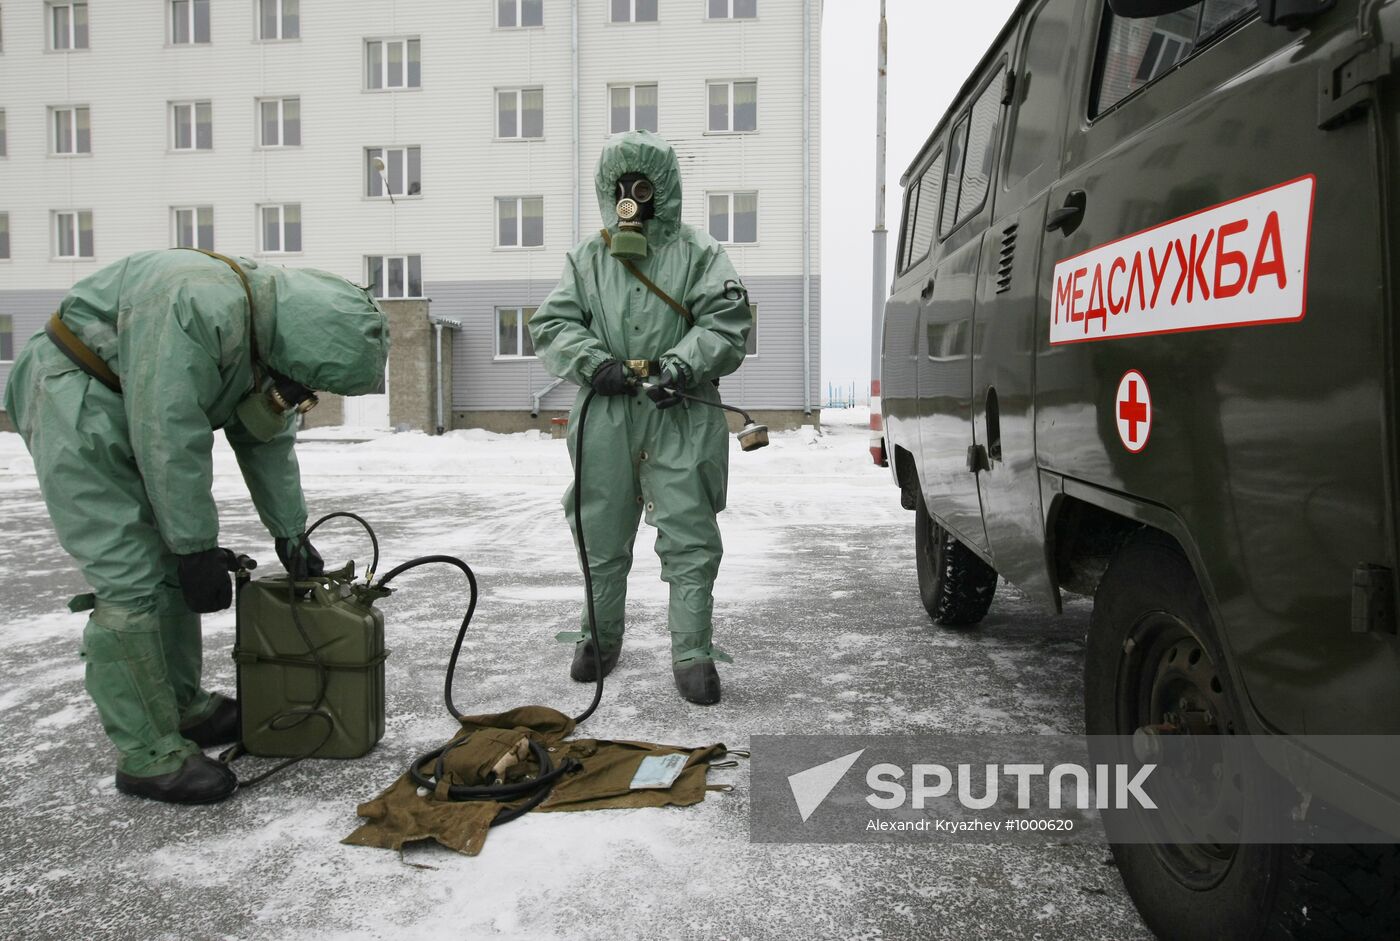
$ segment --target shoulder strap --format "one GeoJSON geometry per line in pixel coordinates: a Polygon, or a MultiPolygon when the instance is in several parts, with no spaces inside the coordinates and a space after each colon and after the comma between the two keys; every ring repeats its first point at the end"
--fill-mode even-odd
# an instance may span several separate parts
{"type": "Polygon", "coordinates": [[[119,395],[123,393],[119,377],[107,366],[106,362],[90,348],[62,321],[60,313],[54,313],[46,325],[44,332],[53,343],[72,363],[89,376],[119,395]]]}
{"type": "MultiPolygon", "coordinates": [[[[646,287],[652,293],[666,303],[691,327],[695,327],[695,320],[690,311],[663,290],[645,275],[640,270],[632,260],[618,259],[624,267],[646,287]]],[[[605,228],[600,230],[605,245],[611,248],[612,240],[610,232],[605,228]]]]}
{"type": "Polygon", "coordinates": [[[187,246],[183,246],[183,250],[192,250],[223,262],[232,269],[239,279],[246,297],[249,315],[249,323],[250,361],[253,369],[255,389],[260,383],[260,362],[255,327],[255,307],[250,283],[246,274],[239,264],[230,257],[213,251],[187,246]]]}

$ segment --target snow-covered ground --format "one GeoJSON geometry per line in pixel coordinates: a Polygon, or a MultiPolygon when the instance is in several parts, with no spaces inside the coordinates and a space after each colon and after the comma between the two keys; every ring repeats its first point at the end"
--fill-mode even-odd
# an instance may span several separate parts
{"type": "MultiPolygon", "coordinates": [[[[113,789],[113,756],[84,690],[77,648],[83,620],[63,607],[84,585],[53,537],[27,455],[17,435],[0,434],[0,645],[0,937],[42,938],[880,938],[1129,938],[1146,936],[1102,847],[774,846],[748,843],[746,770],[715,770],[711,779],[737,785],[693,808],[529,815],[494,832],[476,859],[424,845],[399,854],[338,843],[358,823],[353,808],[391,782],[413,756],[450,736],[454,725],[442,706],[442,671],[464,598],[459,574],[444,568],[406,574],[388,602],[388,731],[379,748],[360,762],[308,762],[219,806],[190,810],[127,799],[113,789]]],[[[587,736],[743,747],[755,733],[1078,732],[1080,677],[1087,605],[1075,604],[1059,619],[1039,611],[1004,584],[982,630],[957,634],[932,628],[919,605],[913,571],[912,526],[886,471],[869,465],[863,412],[828,413],[826,427],[776,434],[772,448],[733,456],[729,508],[722,518],[727,553],[717,589],[717,642],[737,660],[723,670],[724,702],[708,710],[683,703],[672,688],[659,566],[644,530],[630,584],[628,644],[599,709],[583,730],[587,736]]],[[[466,557],[482,581],[482,604],[456,680],[458,706],[483,713],[535,701],[576,713],[592,691],[567,680],[568,651],[552,635],[575,625],[582,586],[559,502],[570,473],[563,442],[544,435],[460,431],[438,438],[402,433],[355,443],[325,433],[298,446],[313,517],[338,509],[362,513],[376,526],[387,566],[438,551],[466,557]]],[[[224,543],[276,564],[227,449],[215,461],[224,543]]],[[[232,615],[206,617],[207,686],[232,688],[232,615]]],[[[362,534],[332,527],[315,540],[329,562],[367,558],[362,534]]]]}

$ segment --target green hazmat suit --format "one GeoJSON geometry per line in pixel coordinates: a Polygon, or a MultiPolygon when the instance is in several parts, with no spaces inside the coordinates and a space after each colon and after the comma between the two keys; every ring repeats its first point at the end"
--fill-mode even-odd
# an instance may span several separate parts
{"type": "MultiPolygon", "coordinates": [[[[568,254],[562,279],[528,324],[537,354],[551,374],[581,385],[567,435],[571,457],[577,461],[577,417],[595,371],[605,360],[654,360],[684,375],[688,392],[718,402],[715,381],[741,366],[753,318],[741,281],[722,247],[713,238],[681,222],[682,188],[677,156],[665,139],[646,131],[615,135],[604,147],[594,176],[600,210],[610,233],[617,234],[616,181],[626,173],[643,173],[655,186],[655,216],[643,223],[649,256],[637,263],[640,271],[692,313],[693,327],[612,256],[601,233],[587,238],[568,254]]],[[[728,426],[721,410],[692,404],[660,411],[645,395],[594,398],[584,434],[582,513],[601,645],[611,651],[622,643],[626,587],[640,518],[658,529],[656,548],[668,588],[673,663],[725,658],[712,645],[713,586],[723,553],[717,516],[725,507],[728,470],[728,426]]],[[[572,486],[562,499],[568,521],[577,538],[572,486]]],[[[589,627],[586,605],[582,619],[585,637],[589,627]]]]}
{"type": "MultiPolygon", "coordinates": [[[[178,732],[206,716],[218,703],[200,684],[202,661],[200,618],[185,605],[177,576],[177,556],[217,547],[219,526],[211,490],[213,433],[221,427],[235,454],[261,520],[273,537],[294,537],[305,531],[307,516],[295,453],[291,412],[271,439],[263,440],[246,428],[235,409],[254,388],[247,295],[235,272],[219,259],[184,249],[130,255],[78,282],[60,304],[63,323],[121,379],[122,393],[115,392],[76,366],[41,332],[27,343],[10,374],[4,403],[33,457],[39,482],[61,545],[77,563],[94,594],[73,599],[72,610],[92,610],[82,638],[87,686],[126,774],[149,776],[176,771],[197,748],[178,732]]],[[[357,395],[376,389],[383,379],[388,343],[388,320],[367,292],[328,272],[259,266],[251,260],[237,259],[249,279],[255,308],[254,327],[261,364],[318,391],[357,395]]]]}

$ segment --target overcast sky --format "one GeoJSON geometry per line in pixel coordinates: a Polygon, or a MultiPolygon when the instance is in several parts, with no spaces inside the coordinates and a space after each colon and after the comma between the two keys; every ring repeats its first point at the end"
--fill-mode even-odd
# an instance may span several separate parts
{"type": "MultiPolygon", "coordinates": [[[[879,0],[826,0],[823,19],[822,96],[822,359],[823,399],[827,381],[848,386],[854,381],[862,397],[870,378],[871,346],[872,237],[875,218],[875,118],[879,0]]],[[[1016,0],[887,0],[889,25],[887,217],[890,266],[897,242],[902,193],[898,180],[1016,6],[1016,0]]]]}

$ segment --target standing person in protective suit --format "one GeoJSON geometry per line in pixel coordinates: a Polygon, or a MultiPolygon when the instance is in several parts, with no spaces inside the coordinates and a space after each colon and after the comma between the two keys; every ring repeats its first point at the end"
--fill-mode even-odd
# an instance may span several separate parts
{"type": "Polygon", "coordinates": [[[233,772],[201,751],[239,738],[238,703],[201,687],[202,652],[200,614],[226,609],[232,601],[228,551],[218,548],[218,515],[211,493],[214,431],[221,428],[233,449],[261,520],[274,538],[282,563],[299,574],[320,574],[321,558],[303,537],[307,517],[294,448],[294,415],[315,403],[314,389],[350,395],[373,391],[383,380],[388,341],[387,319],[370,296],[343,279],[320,271],[274,268],[180,249],[139,253],[102,269],[73,286],[44,332],[27,343],[9,378],[5,404],[34,459],[39,482],[60,542],[80,567],[94,593],[73,599],[72,611],[91,610],[82,642],[87,687],[109,737],[120,753],[115,785],[125,793],[181,804],[223,800],[238,786],[233,772]]]}
{"type": "MultiPolygon", "coordinates": [[[[584,431],[582,514],[604,675],[617,664],[623,638],[626,585],[640,517],[658,529],[656,547],[670,591],[669,614],[674,675],[679,692],[691,702],[708,706],[721,698],[715,659],[728,659],[712,645],[713,586],[723,551],[716,515],[725,507],[728,466],[728,429],[723,411],[688,404],[668,389],[719,402],[717,380],[741,366],[752,321],[747,295],[723,248],[712,238],[681,222],[682,186],[676,155],[668,143],[653,133],[641,131],[615,136],[604,147],[594,179],[606,229],[571,250],[560,283],[529,322],[535,350],[551,374],[580,384],[579,405],[590,390],[596,392],[584,431]]],[[[585,605],[582,635],[576,647],[570,676],[583,683],[595,680],[595,660],[585,605]]],[[[562,502],[577,541],[572,487],[562,502]]],[[[575,460],[579,428],[571,422],[568,445],[575,460]]]]}

